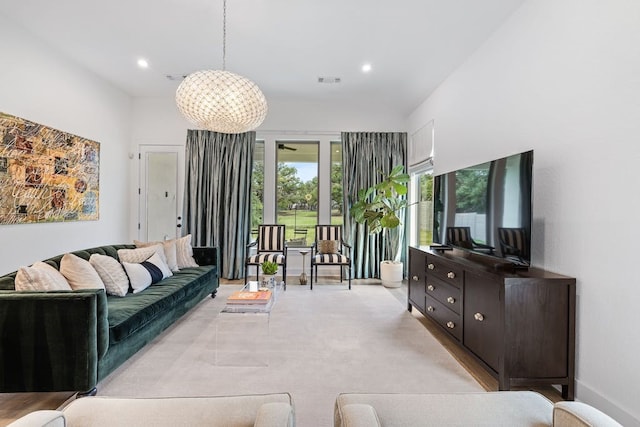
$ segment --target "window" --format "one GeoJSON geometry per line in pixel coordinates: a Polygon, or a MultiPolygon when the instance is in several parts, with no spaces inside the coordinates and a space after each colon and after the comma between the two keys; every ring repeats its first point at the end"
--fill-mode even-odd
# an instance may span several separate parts
{"type": "Polygon", "coordinates": [[[277,153],[276,188],[276,223],[286,225],[286,239],[289,247],[306,246],[315,240],[315,226],[318,222],[318,175],[319,143],[311,141],[276,141],[277,153]]]}
{"type": "Polygon", "coordinates": [[[255,145],[252,169],[251,205],[251,227],[253,238],[257,237],[257,230],[259,225],[263,223],[264,193],[264,141],[256,141],[255,145]]]}
{"type": "Polygon", "coordinates": [[[418,172],[412,175],[412,198],[415,202],[412,210],[413,222],[412,220],[413,240],[417,245],[422,246],[430,245],[432,243],[433,227],[433,182],[432,169],[418,172]]]}
{"type": "Polygon", "coordinates": [[[343,173],[342,156],[342,143],[339,141],[332,141],[331,146],[331,224],[336,225],[343,225],[343,188],[342,177],[343,173]]]}

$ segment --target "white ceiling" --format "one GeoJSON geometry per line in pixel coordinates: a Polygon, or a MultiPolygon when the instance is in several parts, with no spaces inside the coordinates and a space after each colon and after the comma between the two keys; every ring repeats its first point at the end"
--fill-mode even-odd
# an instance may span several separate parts
{"type": "MultiPolygon", "coordinates": [[[[318,100],[330,102],[383,102],[405,114],[411,112],[458,66],[491,35],[525,0],[322,0],[227,0],[227,70],[249,77],[260,86],[267,98],[318,100]],[[342,83],[330,85],[316,83],[319,76],[341,77],[342,83]],[[372,63],[373,71],[364,75],[360,69],[364,62],[372,63]]],[[[220,69],[222,65],[222,0],[0,0],[0,13],[39,37],[52,47],[101,76],[132,96],[173,96],[179,82],[167,80],[166,75],[184,75],[200,69],[220,69]],[[146,58],[151,66],[145,70],[139,69],[135,62],[140,56],[146,58]]]]}

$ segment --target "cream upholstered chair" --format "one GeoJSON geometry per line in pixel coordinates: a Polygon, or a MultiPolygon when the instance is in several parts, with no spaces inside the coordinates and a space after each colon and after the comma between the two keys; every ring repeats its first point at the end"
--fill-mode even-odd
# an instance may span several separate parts
{"type": "Polygon", "coordinates": [[[313,290],[314,272],[317,281],[317,268],[320,266],[340,266],[340,280],[343,281],[343,268],[345,265],[348,269],[348,285],[351,290],[351,263],[350,256],[351,246],[343,241],[342,226],[338,225],[316,225],[315,240],[311,248],[311,274],[310,289],[313,290]]]}
{"type": "Polygon", "coordinates": [[[284,289],[286,290],[286,256],[285,225],[271,224],[273,225],[260,225],[258,228],[258,238],[247,246],[247,252],[253,247],[257,247],[257,252],[247,257],[245,263],[245,285],[247,282],[249,266],[256,266],[256,280],[258,280],[259,269],[261,264],[265,261],[270,261],[282,266],[283,274],[284,289]]]}
{"type": "Polygon", "coordinates": [[[85,397],[71,401],[59,410],[43,410],[32,412],[11,423],[10,427],[79,427],[147,426],[160,427],[189,426],[264,427],[295,427],[295,411],[293,399],[289,393],[264,394],[230,396],[135,398],[97,397],[85,397]]]}

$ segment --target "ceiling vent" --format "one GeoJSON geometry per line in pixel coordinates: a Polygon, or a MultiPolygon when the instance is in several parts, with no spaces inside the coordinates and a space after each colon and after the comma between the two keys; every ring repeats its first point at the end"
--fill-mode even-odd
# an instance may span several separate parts
{"type": "Polygon", "coordinates": [[[184,80],[187,76],[187,75],[178,74],[172,75],[168,74],[167,76],[166,74],[166,78],[171,81],[180,81],[184,80]]]}
{"type": "Polygon", "coordinates": [[[318,77],[318,83],[331,84],[336,84],[341,82],[341,78],[339,77],[318,77]]]}

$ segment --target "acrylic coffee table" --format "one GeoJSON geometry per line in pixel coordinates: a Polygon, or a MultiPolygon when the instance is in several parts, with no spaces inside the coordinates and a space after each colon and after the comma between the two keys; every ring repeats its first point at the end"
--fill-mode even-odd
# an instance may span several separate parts
{"type": "MultiPolygon", "coordinates": [[[[280,282],[270,289],[272,293],[270,301],[265,304],[232,304],[226,303],[216,320],[216,357],[215,364],[221,366],[268,366],[269,359],[268,352],[270,329],[270,315],[279,295],[283,291],[284,284],[280,282]]],[[[249,282],[241,291],[248,291],[252,282],[249,282]]]]}

